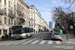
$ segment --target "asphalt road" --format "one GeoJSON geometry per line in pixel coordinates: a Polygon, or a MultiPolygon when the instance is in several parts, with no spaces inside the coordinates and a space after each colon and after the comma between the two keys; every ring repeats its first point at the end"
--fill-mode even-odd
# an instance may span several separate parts
{"type": "Polygon", "coordinates": [[[75,50],[75,44],[72,44],[64,43],[58,40],[51,40],[50,37],[51,33],[49,32],[45,33],[42,33],[36,34],[32,37],[26,39],[16,40],[12,39],[1,41],[0,42],[0,50],[59,50],[57,49],[62,50],[67,50],[65,49],[70,50],[75,50]]]}

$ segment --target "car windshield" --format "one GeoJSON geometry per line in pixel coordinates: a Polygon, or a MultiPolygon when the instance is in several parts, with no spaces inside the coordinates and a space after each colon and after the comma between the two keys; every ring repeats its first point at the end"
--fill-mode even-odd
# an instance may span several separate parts
{"type": "Polygon", "coordinates": [[[61,35],[58,33],[54,33],[54,35],[61,35]]]}

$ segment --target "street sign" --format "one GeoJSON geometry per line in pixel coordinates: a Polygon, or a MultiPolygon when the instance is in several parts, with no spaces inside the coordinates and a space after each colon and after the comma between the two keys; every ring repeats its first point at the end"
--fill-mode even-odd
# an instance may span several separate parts
{"type": "Polygon", "coordinates": [[[67,27],[67,24],[65,22],[64,26],[67,27]]]}

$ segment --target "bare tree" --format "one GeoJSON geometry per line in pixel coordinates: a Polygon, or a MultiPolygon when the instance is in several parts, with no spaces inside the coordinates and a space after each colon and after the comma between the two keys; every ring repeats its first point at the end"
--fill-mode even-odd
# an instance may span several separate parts
{"type": "Polygon", "coordinates": [[[66,3],[64,4],[69,4],[71,5],[67,8],[70,8],[73,4],[75,7],[75,0],[61,0],[66,3]]]}
{"type": "Polygon", "coordinates": [[[64,11],[63,11],[61,7],[56,7],[53,12],[53,20],[56,22],[58,19],[60,22],[60,26],[61,24],[63,27],[66,22],[69,26],[70,25],[72,20],[70,18],[70,13],[68,13],[64,11]],[[60,20],[61,20],[62,21],[60,21],[60,20]]]}

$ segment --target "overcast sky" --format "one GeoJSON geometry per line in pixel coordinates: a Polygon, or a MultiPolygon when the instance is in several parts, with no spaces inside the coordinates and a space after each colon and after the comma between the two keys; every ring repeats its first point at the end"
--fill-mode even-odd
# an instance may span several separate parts
{"type": "MultiPolygon", "coordinates": [[[[41,13],[42,17],[43,18],[44,18],[48,25],[49,23],[49,21],[54,21],[52,19],[52,15],[51,11],[55,8],[53,7],[62,6],[64,8],[66,8],[70,5],[69,4],[65,4],[62,0],[26,0],[29,6],[31,5],[35,5],[35,6],[40,13],[41,13]]],[[[75,8],[70,8],[73,10],[75,8]]],[[[65,10],[67,9],[63,9],[65,10]]]]}

